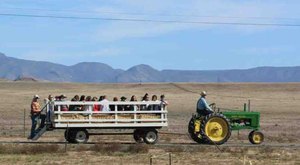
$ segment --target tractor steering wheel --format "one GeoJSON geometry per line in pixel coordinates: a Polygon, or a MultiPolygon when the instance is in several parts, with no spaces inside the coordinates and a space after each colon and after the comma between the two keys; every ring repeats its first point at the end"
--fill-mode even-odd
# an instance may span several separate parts
{"type": "Polygon", "coordinates": [[[217,108],[216,107],[216,103],[212,103],[208,105],[210,106],[208,107],[212,107],[211,108],[215,113],[217,108]]]}

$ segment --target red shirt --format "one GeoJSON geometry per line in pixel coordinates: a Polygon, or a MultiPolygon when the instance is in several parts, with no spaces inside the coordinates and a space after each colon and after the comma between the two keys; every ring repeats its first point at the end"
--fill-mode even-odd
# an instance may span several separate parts
{"type": "Polygon", "coordinates": [[[100,105],[96,105],[95,103],[93,110],[94,111],[100,111],[100,105]]]}

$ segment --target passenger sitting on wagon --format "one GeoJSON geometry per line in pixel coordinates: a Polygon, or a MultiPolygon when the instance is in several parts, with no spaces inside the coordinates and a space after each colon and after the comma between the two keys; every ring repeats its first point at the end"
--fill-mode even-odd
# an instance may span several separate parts
{"type": "MultiPolygon", "coordinates": [[[[64,96],[63,94],[59,96],[57,96],[55,97],[56,101],[60,101],[61,102],[65,101],[65,98],[67,98],[65,94],[64,96]]],[[[70,108],[66,105],[60,105],[60,111],[68,111],[69,109],[70,108]]],[[[59,110],[58,109],[58,106],[55,106],[55,111],[59,110]]]]}
{"type": "MultiPolygon", "coordinates": [[[[147,92],[142,99],[142,102],[145,102],[149,101],[149,97],[147,92]]],[[[147,110],[149,105],[150,104],[143,104],[145,105],[141,105],[140,108],[142,110],[147,110]]]]}
{"type": "Polygon", "coordinates": [[[103,97],[103,100],[99,103],[101,103],[102,107],[101,111],[107,112],[110,111],[109,105],[109,101],[107,100],[105,95],[101,96],[103,97]]]}
{"type": "MultiPolygon", "coordinates": [[[[66,105],[61,105],[61,111],[68,111],[69,109],[70,108],[66,105]]],[[[61,102],[66,101],[65,99],[67,98],[67,96],[63,94],[60,96],[60,101],[63,101],[61,102]]]]}
{"type": "MultiPolygon", "coordinates": [[[[83,107],[83,111],[92,111],[92,108],[94,108],[90,105],[84,105],[83,107]]],[[[92,100],[91,96],[87,96],[85,101],[88,102],[90,102],[92,100]]]]}
{"type": "MultiPolygon", "coordinates": [[[[154,105],[149,105],[148,108],[148,110],[158,110],[159,109],[159,105],[157,104],[152,104],[154,105]]],[[[160,103],[159,102],[157,99],[157,97],[158,96],[154,95],[153,94],[151,102],[152,101],[160,103]]]]}
{"type": "Polygon", "coordinates": [[[206,91],[202,91],[200,95],[201,95],[201,96],[197,103],[197,111],[198,115],[203,116],[209,115],[210,114],[214,112],[211,108],[212,107],[209,107],[208,103],[207,103],[205,98],[207,94],[206,91]]]}
{"type": "MultiPolygon", "coordinates": [[[[140,110],[140,106],[138,105],[130,105],[130,110],[133,111],[134,111],[134,107],[136,106],[136,110],[140,110]]],[[[130,98],[130,102],[137,102],[137,99],[135,95],[132,95],[131,100],[130,98]]]]}
{"type": "MultiPolygon", "coordinates": [[[[69,107],[69,111],[75,111],[79,110],[81,106],[75,105],[70,105],[69,107]]],[[[73,102],[75,102],[79,101],[79,97],[80,96],[76,95],[70,100],[73,102]]]]}
{"type": "Polygon", "coordinates": [[[81,95],[80,99],[78,100],[81,101],[85,101],[85,95],[81,95]]]}
{"type": "MultiPolygon", "coordinates": [[[[85,99],[85,95],[81,95],[79,101],[80,102],[84,102],[86,98],[85,99]]],[[[83,111],[84,105],[79,105],[78,111],[83,111]]]]}
{"type": "MultiPolygon", "coordinates": [[[[98,104],[94,104],[93,109],[93,111],[100,111],[100,105],[98,104]]],[[[93,97],[92,101],[95,102],[99,99],[97,97],[93,97]]]]}
{"type": "MultiPolygon", "coordinates": [[[[112,104],[110,105],[109,106],[109,107],[111,111],[116,111],[114,110],[120,111],[120,107],[121,106],[117,105],[117,110],[116,107],[115,109],[116,105],[112,104]]],[[[117,102],[118,100],[117,96],[116,98],[115,96],[113,99],[113,102],[117,102]]]]}
{"type": "Polygon", "coordinates": [[[167,100],[166,102],[165,100],[165,96],[163,93],[160,97],[160,102],[161,102],[160,106],[160,110],[165,110],[165,108],[168,104],[167,100]]]}
{"type": "MultiPolygon", "coordinates": [[[[129,111],[130,109],[130,105],[120,105],[121,112],[122,111],[129,111]]],[[[126,99],[128,99],[124,96],[123,96],[120,98],[122,102],[126,102],[126,99]]]]}
{"type": "Polygon", "coordinates": [[[98,101],[102,101],[103,100],[103,96],[100,96],[98,101]]]}

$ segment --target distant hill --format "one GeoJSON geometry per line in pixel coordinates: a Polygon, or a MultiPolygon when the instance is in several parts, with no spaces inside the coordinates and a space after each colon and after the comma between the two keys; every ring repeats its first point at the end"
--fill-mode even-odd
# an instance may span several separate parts
{"type": "Polygon", "coordinates": [[[161,72],[147,65],[143,64],[142,65],[138,65],[131,68],[126,71],[123,72],[116,77],[116,82],[162,82],[164,81],[164,77],[162,76],[161,72]]]}
{"type": "Polygon", "coordinates": [[[49,62],[24,60],[5,56],[3,53],[0,53],[0,79],[16,80],[21,81],[35,81],[37,80],[59,82],[100,82],[109,83],[124,82],[128,83],[133,82],[139,83],[140,82],[300,82],[300,67],[259,67],[250,69],[230,70],[218,70],[202,71],[196,70],[192,71],[188,70],[164,70],[160,71],[145,64],[134,66],[127,70],[115,69],[106,64],[94,62],[85,62],[70,66],[61,65],[49,62]]]}

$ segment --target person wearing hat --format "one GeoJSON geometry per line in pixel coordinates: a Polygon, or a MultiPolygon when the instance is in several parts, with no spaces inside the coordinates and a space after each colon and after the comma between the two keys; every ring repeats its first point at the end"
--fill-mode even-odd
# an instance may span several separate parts
{"type": "Polygon", "coordinates": [[[35,136],[36,132],[36,128],[39,118],[39,116],[41,111],[41,107],[38,101],[39,97],[40,98],[38,95],[34,95],[34,96],[31,103],[31,117],[32,123],[31,132],[28,138],[28,139],[32,139],[35,136]]]}
{"type": "Polygon", "coordinates": [[[207,95],[206,91],[202,91],[200,95],[201,95],[201,96],[197,103],[197,113],[202,116],[205,116],[214,112],[209,105],[206,100],[206,95],[207,95]]]}
{"type": "Polygon", "coordinates": [[[127,98],[124,96],[123,95],[120,99],[122,100],[120,101],[126,101],[127,98]]]}
{"type": "MultiPolygon", "coordinates": [[[[130,109],[130,105],[121,105],[120,107],[121,111],[129,111],[130,109]]],[[[127,102],[126,101],[127,98],[124,96],[123,96],[119,99],[123,102],[127,102]]]]}
{"type": "MultiPolygon", "coordinates": [[[[59,96],[59,101],[63,102],[67,100],[64,100],[68,97],[67,96],[63,94],[59,96]]],[[[68,105],[61,105],[61,111],[69,111],[69,109],[68,105]]]]}

